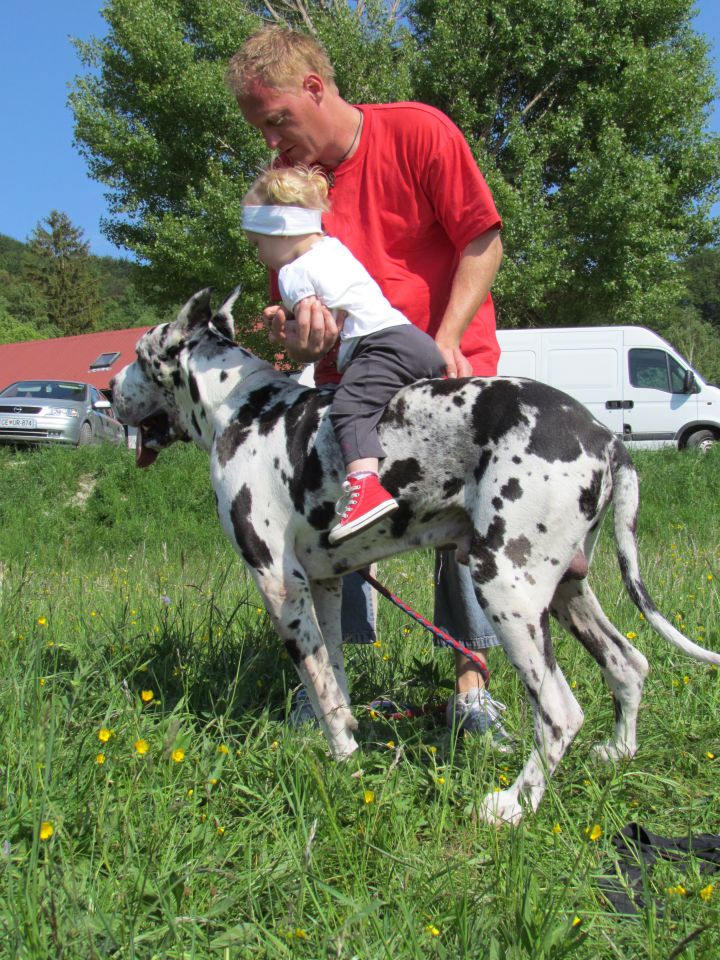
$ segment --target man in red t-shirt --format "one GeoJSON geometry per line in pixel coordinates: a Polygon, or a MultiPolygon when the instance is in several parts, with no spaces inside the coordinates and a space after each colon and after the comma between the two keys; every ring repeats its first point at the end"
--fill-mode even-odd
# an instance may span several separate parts
{"type": "MultiPolygon", "coordinates": [[[[321,165],[330,179],[331,211],[323,217],[324,230],[347,245],[378,283],[389,301],[416,325],[433,336],[445,360],[447,376],[495,375],[499,353],[490,287],[501,261],[500,220],[489,190],[460,131],[443,113],[423,104],[352,105],[341,99],[334,81],[334,71],[322,47],[311,37],[284,28],[271,26],[253,35],[231,60],[226,77],[245,119],[262,133],[269,148],[279,154],[276,163],[321,165]]],[[[272,337],[296,360],[316,363],[315,378],[318,385],[338,380],[333,361],[337,327],[331,315],[319,302],[307,302],[293,319],[277,306],[265,311],[272,337]]],[[[458,566],[451,551],[438,560],[435,621],[468,646],[480,651],[498,642],[476,600],[467,568],[458,566]]],[[[457,690],[449,705],[448,720],[484,732],[490,729],[496,742],[507,738],[498,717],[499,706],[487,696],[479,670],[456,654],[457,690]]]]}

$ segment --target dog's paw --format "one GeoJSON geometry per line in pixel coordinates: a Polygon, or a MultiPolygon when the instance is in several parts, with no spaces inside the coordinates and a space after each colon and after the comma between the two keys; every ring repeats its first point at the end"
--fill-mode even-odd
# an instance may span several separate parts
{"type": "Polygon", "coordinates": [[[511,789],[503,791],[496,791],[487,795],[480,806],[480,816],[488,823],[496,826],[517,825],[523,817],[524,811],[515,791],[511,789]]]}
{"type": "Polygon", "coordinates": [[[591,751],[594,759],[604,763],[616,763],[623,760],[629,760],[634,756],[635,751],[625,744],[618,744],[613,741],[594,744],[591,751]]]}

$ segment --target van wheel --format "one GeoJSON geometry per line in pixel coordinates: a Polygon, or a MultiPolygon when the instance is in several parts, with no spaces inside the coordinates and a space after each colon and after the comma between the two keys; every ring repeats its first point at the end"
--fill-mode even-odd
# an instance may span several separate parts
{"type": "Polygon", "coordinates": [[[709,430],[698,430],[690,435],[686,442],[686,448],[698,450],[702,452],[707,452],[713,446],[717,439],[714,433],[709,430]]]}
{"type": "Polygon", "coordinates": [[[78,446],[82,446],[90,444],[92,440],[92,429],[90,423],[84,422],[81,427],[78,442],[78,446]]]}

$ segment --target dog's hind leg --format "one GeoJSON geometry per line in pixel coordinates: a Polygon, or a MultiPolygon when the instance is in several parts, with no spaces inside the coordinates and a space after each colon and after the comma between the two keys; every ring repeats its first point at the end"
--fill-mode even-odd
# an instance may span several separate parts
{"type": "Polygon", "coordinates": [[[548,610],[538,613],[532,596],[523,597],[500,586],[495,579],[495,589],[482,588],[483,602],[488,603],[488,609],[508,611],[497,625],[497,632],[506,653],[524,683],[534,715],[534,747],[518,777],[508,789],[491,793],[484,799],[481,810],[485,819],[495,824],[520,822],[526,806],[535,811],[545,791],[547,779],[553,773],[583,722],[583,713],[556,661],[551,645],[548,610]]]}
{"type": "Polygon", "coordinates": [[[266,603],[266,607],[306,689],[315,713],[325,733],[334,757],[339,760],[349,756],[358,748],[352,732],[357,727],[357,722],[350,711],[343,671],[343,682],[339,681],[335,668],[327,649],[314,608],[310,586],[304,575],[295,570],[291,576],[282,580],[260,576],[257,581],[266,603]]]}
{"type": "Polygon", "coordinates": [[[609,760],[634,756],[637,744],[636,739],[637,717],[644,683],[648,670],[648,661],[610,622],[586,581],[567,581],[558,585],[551,611],[561,624],[573,634],[597,662],[614,697],[615,711],[614,737],[608,743],[596,745],[595,752],[603,759],[609,760]]]}

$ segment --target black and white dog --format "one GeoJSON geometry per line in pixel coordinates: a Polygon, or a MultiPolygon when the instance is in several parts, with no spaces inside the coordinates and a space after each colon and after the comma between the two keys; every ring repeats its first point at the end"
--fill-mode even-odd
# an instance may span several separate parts
{"type": "Polygon", "coordinates": [[[631,757],[636,751],[636,719],[648,662],[608,620],[586,581],[563,578],[578,550],[591,557],[604,514],[612,501],[618,556],[625,588],[652,628],[687,655],[719,665],[720,656],[690,642],[660,615],[647,593],[639,571],[635,532],[639,499],[636,474],[622,443],[573,399],[545,385],[529,380],[501,378],[421,381],[400,391],[388,407],[379,432],[386,454],[380,480],[401,504],[395,514],[346,542],[331,547],[327,539],[344,476],[343,462],[328,416],[329,394],[303,387],[233,342],[232,308],[236,292],[212,315],[209,290],[194,295],[174,322],[153,328],[138,341],[137,360],[122,370],[112,383],[118,417],[142,432],[141,467],[152,462],[160,450],[176,440],[192,440],[211,454],[211,474],[221,525],[249,567],[274,624],[296,666],[336,758],[347,758],[357,747],[340,642],[340,575],[413,547],[455,545],[459,561],[469,565],[478,598],[524,684],[534,712],[534,748],[515,782],[506,790],[488,794],[482,809],[490,822],[519,822],[526,806],[536,810],[550,776],[583,723],[583,713],[554,657],[549,618],[553,614],[596,659],[615,698],[615,726],[611,741],[596,748],[604,758],[631,757]]]}

